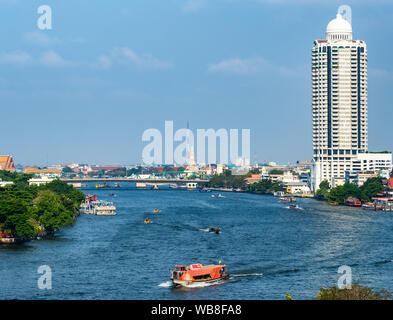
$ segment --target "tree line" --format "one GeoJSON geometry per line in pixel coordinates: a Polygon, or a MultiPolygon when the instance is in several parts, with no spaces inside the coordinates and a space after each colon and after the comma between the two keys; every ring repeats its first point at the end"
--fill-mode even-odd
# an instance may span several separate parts
{"type": "Polygon", "coordinates": [[[28,174],[13,173],[5,171],[0,171],[0,178],[4,181],[11,181],[15,184],[0,188],[0,231],[24,239],[32,239],[40,236],[53,235],[55,231],[65,226],[72,225],[79,212],[80,205],[86,196],[83,193],[72,186],[59,180],[55,180],[47,184],[41,186],[29,185],[28,180],[33,176],[28,174]]]}
{"type": "Polygon", "coordinates": [[[346,183],[343,185],[332,188],[330,188],[329,182],[326,180],[322,181],[316,194],[318,198],[327,200],[330,202],[336,202],[343,205],[348,197],[354,197],[359,199],[359,200],[368,202],[379,193],[384,192],[384,188],[381,178],[373,177],[375,178],[369,178],[362,186],[358,187],[357,185],[350,183],[346,183]]]}

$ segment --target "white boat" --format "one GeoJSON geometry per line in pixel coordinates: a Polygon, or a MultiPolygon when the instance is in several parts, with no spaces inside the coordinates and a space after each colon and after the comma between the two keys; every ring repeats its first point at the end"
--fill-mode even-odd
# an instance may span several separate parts
{"type": "Polygon", "coordinates": [[[98,203],[94,205],[93,214],[101,216],[112,216],[116,215],[116,207],[110,202],[101,201],[97,201],[98,203]]]}
{"type": "Polygon", "coordinates": [[[112,216],[116,215],[116,207],[110,202],[103,201],[97,200],[99,201],[94,201],[86,202],[81,205],[81,210],[86,214],[94,215],[107,216],[112,216]]]}
{"type": "Polygon", "coordinates": [[[213,194],[212,197],[215,198],[226,198],[222,195],[220,194],[216,195],[218,194],[213,194]]]}

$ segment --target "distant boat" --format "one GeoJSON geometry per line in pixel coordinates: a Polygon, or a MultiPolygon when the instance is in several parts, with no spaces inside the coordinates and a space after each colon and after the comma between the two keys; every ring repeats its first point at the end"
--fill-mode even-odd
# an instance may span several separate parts
{"type": "Polygon", "coordinates": [[[288,208],[294,210],[303,210],[303,208],[301,208],[298,204],[294,205],[296,204],[290,204],[288,208]]]}
{"type": "Polygon", "coordinates": [[[220,194],[214,194],[210,197],[217,198],[224,198],[226,197],[220,194]]]}
{"type": "Polygon", "coordinates": [[[210,227],[208,232],[218,234],[222,233],[221,232],[221,228],[219,227],[210,227]]]}
{"type": "Polygon", "coordinates": [[[287,203],[296,202],[296,198],[294,197],[280,197],[279,201],[285,203],[287,203]]]}
{"type": "Polygon", "coordinates": [[[109,185],[106,183],[102,184],[96,184],[96,188],[109,188],[109,185]]]}

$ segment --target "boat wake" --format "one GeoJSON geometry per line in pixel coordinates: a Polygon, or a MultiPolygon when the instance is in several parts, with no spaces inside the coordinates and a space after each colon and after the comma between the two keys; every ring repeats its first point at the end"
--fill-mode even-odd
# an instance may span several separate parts
{"type": "Polygon", "coordinates": [[[303,210],[305,209],[300,207],[294,208],[290,208],[292,207],[288,206],[284,208],[289,209],[299,210],[303,210]]]}
{"type": "Polygon", "coordinates": [[[167,287],[165,288],[170,287],[172,286],[172,282],[170,281],[166,281],[168,282],[164,282],[158,285],[158,287],[167,287]]]}
{"type": "Polygon", "coordinates": [[[184,288],[199,288],[211,286],[221,284],[226,280],[216,280],[218,281],[208,282],[199,282],[186,285],[181,286],[184,288]]]}
{"type": "Polygon", "coordinates": [[[210,229],[208,228],[206,229],[199,229],[199,231],[204,232],[209,232],[210,229]]]}
{"type": "Polygon", "coordinates": [[[263,273],[246,273],[242,274],[233,274],[230,276],[234,278],[239,277],[256,277],[263,276],[263,273]]]}

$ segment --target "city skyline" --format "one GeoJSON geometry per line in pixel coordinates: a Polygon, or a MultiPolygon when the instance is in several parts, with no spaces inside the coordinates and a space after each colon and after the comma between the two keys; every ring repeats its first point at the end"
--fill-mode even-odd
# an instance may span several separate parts
{"type": "MultiPolygon", "coordinates": [[[[157,2],[151,5],[144,3],[115,3],[109,7],[100,1],[78,5],[79,10],[74,10],[74,1],[50,4],[53,9],[53,30],[43,32],[36,28],[38,0],[22,6],[21,1],[0,1],[4,24],[13,26],[12,31],[0,30],[4,46],[0,53],[0,95],[3,117],[12,121],[2,122],[1,154],[12,154],[16,163],[43,165],[57,163],[140,164],[143,145],[141,135],[148,128],[164,129],[164,120],[174,120],[176,129],[181,128],[189,121],[191,129],[251,128],[251,163],[269,161],[285,163],[312,159],[312,140],[309,135],[313,124],[310,117],[311,89],[309,46],[314,40],[323,39],[326,23],[334,17],[341,2],[331,1],[296,1],[297,4],[249,1],[240,3],[224,1],[220,2],[190,1],[183,5],[176,0],[165,4],[157,2]],[[23,14],[26,18],[21,20],[18,14],[23,14]]],[[[383,0],[375,3],[346,1],[352,7],[354,38],[365,40],[369,47],[369,151],[393,150],[393,144],[380,120],[392,118],[390,87],[393,83],[390,61],[390,44],[384,40],[392,37],[393,6],[383,0]]]]}

